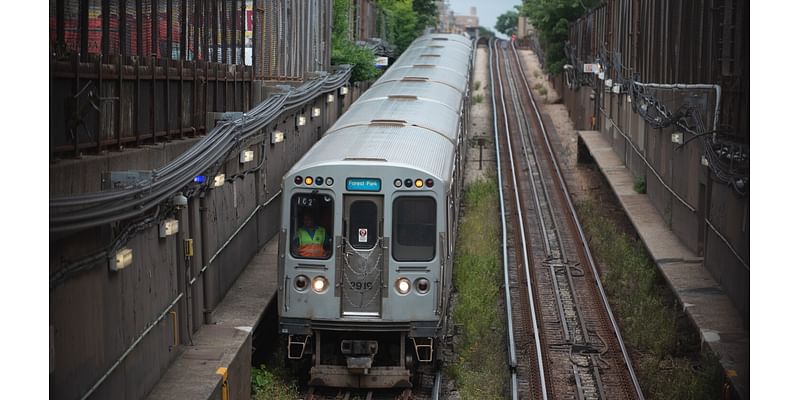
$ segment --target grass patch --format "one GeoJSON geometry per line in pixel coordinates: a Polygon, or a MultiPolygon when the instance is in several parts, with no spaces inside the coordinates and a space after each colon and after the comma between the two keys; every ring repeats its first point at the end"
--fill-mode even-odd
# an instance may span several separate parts
{"type": "Polygon", "coordinates": [[[640,194],[642,194],[646,193],[646,180],[644,176],[638,176],[640,177],[636,177],[634,183],[634,188],[633,186],[634,191],[640,194]]]}
{"type": "Polygon", "coordinates": [[[500,230],[498,216],[498,199],[496,181],[483,179],[468,186],[464,195],[465,211],[460,221],[454,270],[454,282],[456,289],[454,316],[455,322],[461,329],[456,341],[457,361],[448,368],[448,372],[455,382],[462,399],[479,399],[502,398],[507,379],[504,320],[498,310],[498,301],[502,279],[499,251],[500,245],[500,230]]]}
{"type": "Polygon", "coordinates": [[[476,91],[480,90],[481,86],[481,81],[475,81],[474,86],[474,91],[476,91]]]}
{"type": "Polygon", "coordinates": [[[268,367],[262,364],[259,368],[251,368],[251,400],[294,400],[298,398],[297,386],[294,378],[288,369],[268,367]]]}
{"type": "Polygon", "coordinates": [[[713,357],[700,351],[699,339],[667,287],[663,284],[661,276],[642,243],[638,240],[623,233],[623,229],[589,202],[580,202],[577,209],[589,238],[592,250],[605,267],[602,282],[621,327],[629,351],[636,354],[637,374],[647,398],[656,399],[700,399],[720,397],[723,380],[722,371],[713,357]]]}
{"type": "Polygon", "coordinates": [[[478,104],[484,101],[484,96],[481,94],[475,94],[472,98],[473,103],[478,104]]]}

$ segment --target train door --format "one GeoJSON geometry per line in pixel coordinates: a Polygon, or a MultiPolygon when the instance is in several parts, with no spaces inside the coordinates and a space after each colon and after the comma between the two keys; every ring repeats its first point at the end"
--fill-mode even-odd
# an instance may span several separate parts
{"type": "Polygon", "coordinates": [[[342,259],[340,275],[341,299],[341,310],[343,316],[367,317],[380,317],[384,276],[383,196],[345,195],[343,205],[342,259]]]}

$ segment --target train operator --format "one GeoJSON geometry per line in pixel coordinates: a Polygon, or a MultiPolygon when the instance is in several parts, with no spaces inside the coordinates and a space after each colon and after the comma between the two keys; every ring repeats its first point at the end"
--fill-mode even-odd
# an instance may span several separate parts
{"type": "Polygon", "coordinates": [[[295,251],[300,257],[318,258],[322,258],[327,255],[327,251],[330,247],[330,240],[324,227],[318,226],[310,211],[303,212],[303,226],[298,229],[295,235],[293,243],[295,247],[295,251]]]}

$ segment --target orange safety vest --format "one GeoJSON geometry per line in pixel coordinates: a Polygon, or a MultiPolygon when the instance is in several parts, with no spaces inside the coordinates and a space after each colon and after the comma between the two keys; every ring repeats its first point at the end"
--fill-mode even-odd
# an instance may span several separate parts
{"type": "Polygon", "coordinates": [[[323,245],[326,238],[326,232],[324,227],[317,227],[313,232],[313,236],[304,228],[300,228],[295,236],[298,241],[298,252],[301,257],[325,257],[325,252],[323,245]]]}

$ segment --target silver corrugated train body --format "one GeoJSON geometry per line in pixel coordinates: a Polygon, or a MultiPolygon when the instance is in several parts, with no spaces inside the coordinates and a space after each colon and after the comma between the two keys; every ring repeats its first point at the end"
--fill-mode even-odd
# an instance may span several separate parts
{"type": "Polygon", "coordinates": [[[312,384],[347,387],[401,387],[411,385],[411,371],[417,363],[435,361],[446,330],[446,312],[450,293],[455,232],[461,189],[473,43],[461,35],[429,34],[416,40],[284,177],[279,268],[279,321],[281,334],[288,336],[288,358],[310,360],[312,384]]]}

